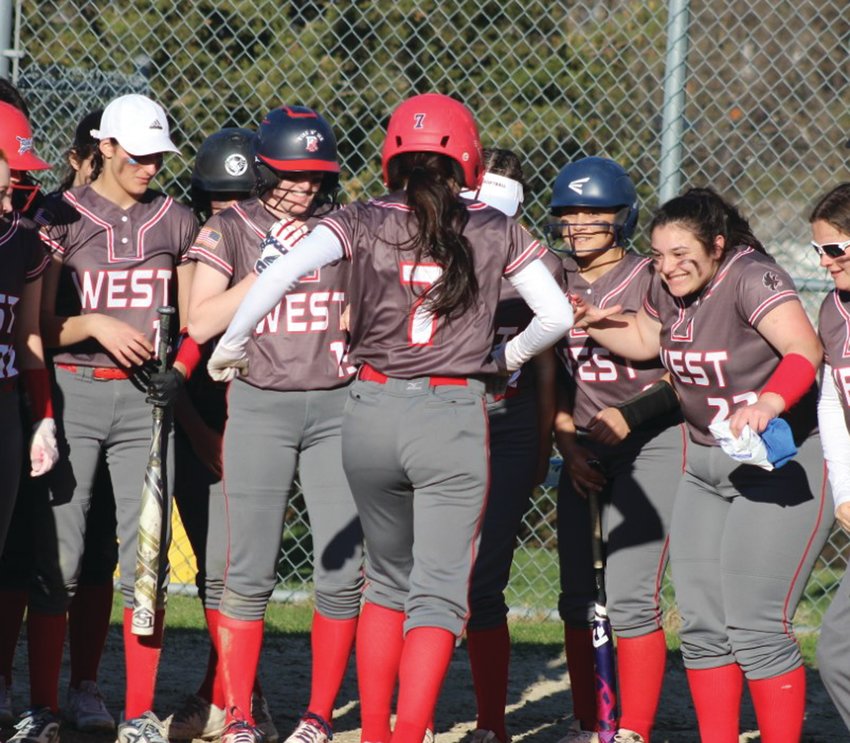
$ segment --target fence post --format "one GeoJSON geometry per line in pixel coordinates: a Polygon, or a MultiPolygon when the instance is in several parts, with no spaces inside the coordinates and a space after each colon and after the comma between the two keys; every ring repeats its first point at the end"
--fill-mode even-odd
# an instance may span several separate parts
{"type": "Polygon", "coordinates": [[[0,76],[9,80],[10,63],[12,48],[12,42],[13,22],[14,12],[13,8],[14,4],[13,0],[0,0],[0,76]]]}
{"type": "Polygon", "coordinates": [[[658,190],[661,204],[678,194],[681,184],[682,135],[684,128],[685,85],[687,65],[689,14],[689,0],[668,0],[667,41],[664,83],[664,92],[659,183],[658,190]]]}

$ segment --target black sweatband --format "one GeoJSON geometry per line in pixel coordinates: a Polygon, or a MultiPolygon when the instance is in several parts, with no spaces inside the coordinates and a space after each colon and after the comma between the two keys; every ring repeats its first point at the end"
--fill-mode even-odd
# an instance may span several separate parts
{"type": "Polygon", "coordinates": [[[667,381],[660,380],[629,400],[615,406],[622,414],[630,429],[634,430],[644,424],[658,417],[679,409],[679,400],[671,385],[667,381]]]}

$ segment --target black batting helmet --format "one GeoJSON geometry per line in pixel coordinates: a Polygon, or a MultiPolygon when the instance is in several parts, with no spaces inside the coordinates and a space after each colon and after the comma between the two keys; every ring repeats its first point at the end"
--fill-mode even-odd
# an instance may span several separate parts
{"type": "Polygon", "coordinates": [[[314,110],[304,106],[282,106],[269,112],[259,125],[256,136],[255,163],[258,181],[258,189],[261,193],[275,186],[287,172],[319,171],[325,174],[320,192],[324,200],[332,200],[338,187],[340,167],[338,161],[336,138],[328,122],[314,110]]]}
{"type": "Polygon", "coordinates": [[[201,213],[207,212],[211,195],[218,194],[233,198],[246,198],[253,193],[256,185],[256,177],[253,165],[255,135],[250,129],[232,127],[223,129],[211,135],[204,140],[197,152],[191,178],[192,202],[195,210],[201,213]]]}

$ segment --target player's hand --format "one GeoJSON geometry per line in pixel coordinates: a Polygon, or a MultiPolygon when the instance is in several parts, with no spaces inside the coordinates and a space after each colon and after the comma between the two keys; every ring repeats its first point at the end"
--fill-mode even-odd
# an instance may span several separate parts
{"type": "Polygon", "coordinates": [[[142,364],[155,356],[153,345],[144,332],[137,329],[125,322],[107,315],[98,314],[90,316],[92,324],[92,336],[101,344],[108,354],[116,360],[121,366],[128,368],[142,364]]]}
{"type": "Polygon", "coordinates": [[[175,368],[171,368],[164,372],[157,371],[150,374],[148,381],[148,395],[146,399],[147,403],[160,407],[169,407],[174,402],[182,387],[185,379],[182,373],[175,368]]]}
{"type": "Polygon", "coordinates": [[[590,437],[595,441],[608,445],[615,445],[621,442],[630,434],[631,430],[622,413],[618,408],[608,407],[598,412],[591,421],[588,427],[590,437]]]}
{"type": "Polygon", "coordinates": [[[593,453],[581,446],[575,446],[563,454],[564,466],[566,468],[574,489],[579,496],[586,498],[590,492],[600,492],[606,484],[606,477],[589,462],[595,461],[596,457],[593,453]]]}
{"type": "Polygon", "coordinates": [[[756,403],[738,408],[729,418],[730,431],[736,438],[740,436],[742,430],[748,425],[753,432],[761,434],[771,419],[776,417],[784,411],[784,401],[780,396],[773,393],[767,393],[759,397],[756,403]]]}
{"type": "Polygon", "coordinates": [[[286,254],[290,249],[308,234],[308,229],[305,223],[295,219],[283,219],[272,225],[267,234],[260,244],[260,255],[254,266],[255,274],[260,274],[281,256],[286,254]]]}
{"type": "Polygon", "coordinates": [[[850,502],[846,502],[841,504],[836,508],[835,513],[836,520],[845,531],[850,532],[850,502]]]}
{"type": "Polygon", "coordinates": [[[340,329],[345,332],[350,332],[350,310],[351,308],[349,303],[345,308],[340,318],[340,329]]]}
{"type": "Polygon", "coordinates": [[[43,475],[52,469],[59,460],[59,452],[56,434],[56,426],[53,418],[44,418],[34,425],[30,444],[31,476],[36,477],[43,475]]]}
{"type": "Polygon", "coordinates": [[[621,312],[623,306],[617,305],[606,308],[602,308],[587,302],[579,294],[569,293],[568,298],[574,310],[574,327],[582,328],[593,327],[599,325],[604,325],[604,321],[608,318],[621,312]]]}
{"type": "Polygon", "coordinates": [[[239,375],[246,375],[248,368],[248,360],[244,348],[235,349],[224,345],[220,341],[216,346],[207,364],[208,373],[213,380],[219,382],[229,382],[239,375]]]}

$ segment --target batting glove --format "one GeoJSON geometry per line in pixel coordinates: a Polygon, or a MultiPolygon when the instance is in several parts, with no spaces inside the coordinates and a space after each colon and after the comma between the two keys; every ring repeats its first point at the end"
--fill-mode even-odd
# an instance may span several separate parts
{"type": "Polygon", "coordinates": [[[248,370],[248,358],[243,347],[235,348],[229,347],[220,342],[216,346],[208,362],[207,367],[210,376],[214,381],[223,382],[230,382],[238,375],[244,376],[248,370]]]}
{"type": "Polygon", "coordinates": [[[305,224],[293,219],[285,219],[275,223],[260,244],[260,256],[255,263],[254,270],[256,274],[260,274],[281,256],[286,254],[290,249],[308,234],[308,229],[305,224]]]}
{"type": "Polygon", "coordinates": [[[155,372],[150,375],[148,382],[148,395],[146,399],[147,403],[160,407],[168,407],[174,402],[185,380],[182,374],[176,369],[172,368],[164,372],[155,372]]]}
{"type": "Polygon", "coordinates": [[[53,418],[44,418],[33,426],[33,433],[30,443],[31,477],[37,477],[43,475],[51,470],[59,460],[59,454],[55,422],[53,418]]]}

